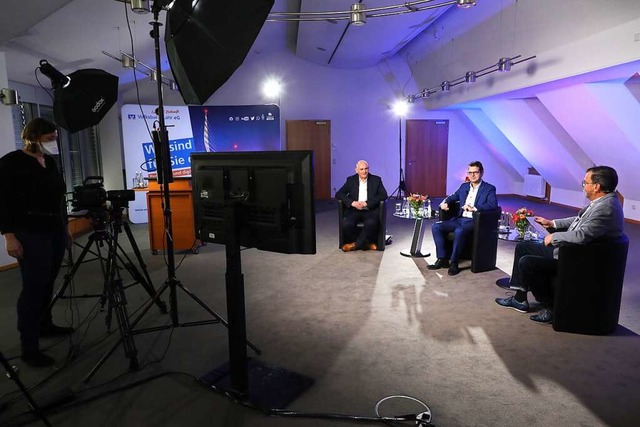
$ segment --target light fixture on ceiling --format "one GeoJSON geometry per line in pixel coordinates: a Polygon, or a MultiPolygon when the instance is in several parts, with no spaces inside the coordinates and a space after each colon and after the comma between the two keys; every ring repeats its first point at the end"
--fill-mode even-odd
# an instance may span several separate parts
{"type": "Polygon", "coordinates": [[[418,12],[426,10],[455,5],[465,8],[475,5],[475,0],[450,0],[435,4],[426,4],[434,2],[432,0],[419,0],[367,9],[364,4],[360,3],[352,4],[349,10],[339,11],[295,12],[270,12],[266,21],[275,22],[325,21],[329,21],[348,20],[355,25],[361,25],[365,23],[367,18],[374,18],[418,12]]]}
{"type": "Polygon", "coordinates": [[[2,88],[1,90],[0,88],[0,102],[4,105],[17,105],[18,103],[18,95],[16,91],[11,89],[6,88],[2,88]]]}
{"type": "Polygon", "coordinates": [[[177,85],[175,81],[165,77],[155,69],[138,60],[133,56],[123,51],[119,51],[120,57],[118,57],[106,51],[102,51],[103,54],[121,63],[124,68],[128,68],[145,75],[149,77],[151,81],[156,81],[159,77],[163,84],[167,85],[172,90],[177,90],[177,85]]]}
{"type": "Polygon", "coordinates": [[[458,8],[468,8],[472,7],[476,5],[476,0],[457,0],[457,4],[458,8]]]}
{"type": "Polygon", "coordinates": [[[132,56],[122,52],[121,56],[121,60],[123,68],[128,68],[130,69],[135,67],[135,61],[133,57],[132,56]]]}
{"type": "Polygon", "coordinates": [[[465,82],[471,84],[469,83],[474,83],[476,80],[476,74],[474,71],[470,71],[465,74],[465,82]]]}
{"type": "Polygon", "coordinates": [[[440,85],[424,89],[418,94],[406,96],[407,101],[412,98],[414,99],[418,97],[425,98],[429,98],[431,94],[435,93],[439,91],[448,92],[453,87],[463,83],[474,83],[478,78],[497,71],[500,72],[506,72],[511,70],[512,66],[536,58],[535,55],[522,59],[520,55],[513,57],[503,57],[499,59],[497,63],[477,71],[467,71],[464,76],[451,80],[445,80],[440,85]]]}
{"type": "Polygon", "coordinates": [[[499,59],[497,66],[498,66],[498,71],[501,72],[507,72],[511,70],[512,64],[511,58],[505,57],[499,59]]]}
{"type": "Polygon", "coordinates": [[[355,3],[351,5],[350,22],[353,25],[358,26],[363,26],[366,22],[366,14],[362,11],[365,9],[365,5],[362,3],[355,3]]]}
{"type": "Polygon", "coordinates": [[[150,4],[149,0],[130,0],[131,4],[131,8],[134,13],[141,14],[145,14],[150,12],[150,4]]]}

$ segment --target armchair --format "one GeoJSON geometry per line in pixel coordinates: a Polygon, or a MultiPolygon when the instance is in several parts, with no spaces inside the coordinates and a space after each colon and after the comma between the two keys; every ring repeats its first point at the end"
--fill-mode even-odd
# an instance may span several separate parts
{"type": "MultiPolygon", "coordinates": [[[[379,227],[376,244],[379,251],[384,251],[386,242],[386,208],[385,201],[381,201],[379,205],[378,210],[379,227]]],[[[343,220],[345,208],[341,201],[337,200],[338,205],[339,237],[339,249],[345,244],[343,233],[343,220]]],[[[357,227],[361,227],[364,225],[360,222],[357,227]]]]}
{"type": "MultiPolygon", "coordinates": [[[[502,209],[498,206],[494,211],[479,211],[473,213],[474,228],[473,235],[467,242],[461,254],[461,259],[471,259],[471,271],[475,273],[487,271],[495,269],[497,254],[498,230],[498,224],[502,209]]],[[[447,220],[456,216],[460,208],[459,202],[453,202],[449,204],[449,211],[439,210],[439,216],[440,220],[447,220]]],[[[452,249],[454,236],[451,232],[445,237],[448,243],[448,252],[452,249]]]]}
{"type": "Polygon", "coordinates": [[[624,235],[614,241],[592,243],[585,245],[560,245],[558,256],[558,270],[554,282],[554,314],[553,329],[559,331],[586,334],[599,335],[611,333],[616,327],[618,323],[625,270],[629,244],[628,236],[624,235]]]}

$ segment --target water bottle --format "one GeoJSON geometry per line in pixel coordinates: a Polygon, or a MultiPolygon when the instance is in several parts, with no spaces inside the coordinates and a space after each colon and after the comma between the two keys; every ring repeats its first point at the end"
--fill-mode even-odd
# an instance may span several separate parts
{"type": "Polygon", "coordinates": [[[429,199],[427,199],[426,217],[427,218],[431,218],[432,216],[431,200],[429,199]]]}

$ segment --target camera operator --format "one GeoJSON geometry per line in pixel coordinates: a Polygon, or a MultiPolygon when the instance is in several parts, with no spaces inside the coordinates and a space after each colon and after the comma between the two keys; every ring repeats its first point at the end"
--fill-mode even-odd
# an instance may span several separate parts
{"type": "Polygon", "coordinates": [[[57,168],[54,158],[46,153],[57,154],[57,130],[55,124],[42,118],[36,118],[29,122],[22,131],[23,148],[7,154],[0,159],[0,232],[5,236],[7,253],[18,260],[22,279],[22,290],[17,303],[18,329],[20,333],[22,351],[21,360],[32,366],[48,366],[54,364],[54,359],[39,350],[39,337],[72,333],[74,328],[57,326],[52,323],[51,311],[47,309],[52,297],[54,283],[60,269],[65,250],[72,243],[67,224],[64,180],[57,168]]]}

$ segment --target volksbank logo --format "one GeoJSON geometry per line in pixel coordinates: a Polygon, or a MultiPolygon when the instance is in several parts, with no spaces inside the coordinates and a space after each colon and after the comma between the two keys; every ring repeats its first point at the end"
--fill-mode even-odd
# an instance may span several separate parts
{"type": "Polygon", "coordinates": [[[128,114],[127,117],[128,120],[135,120],[136,116],[135,114],[128,114]]]}

